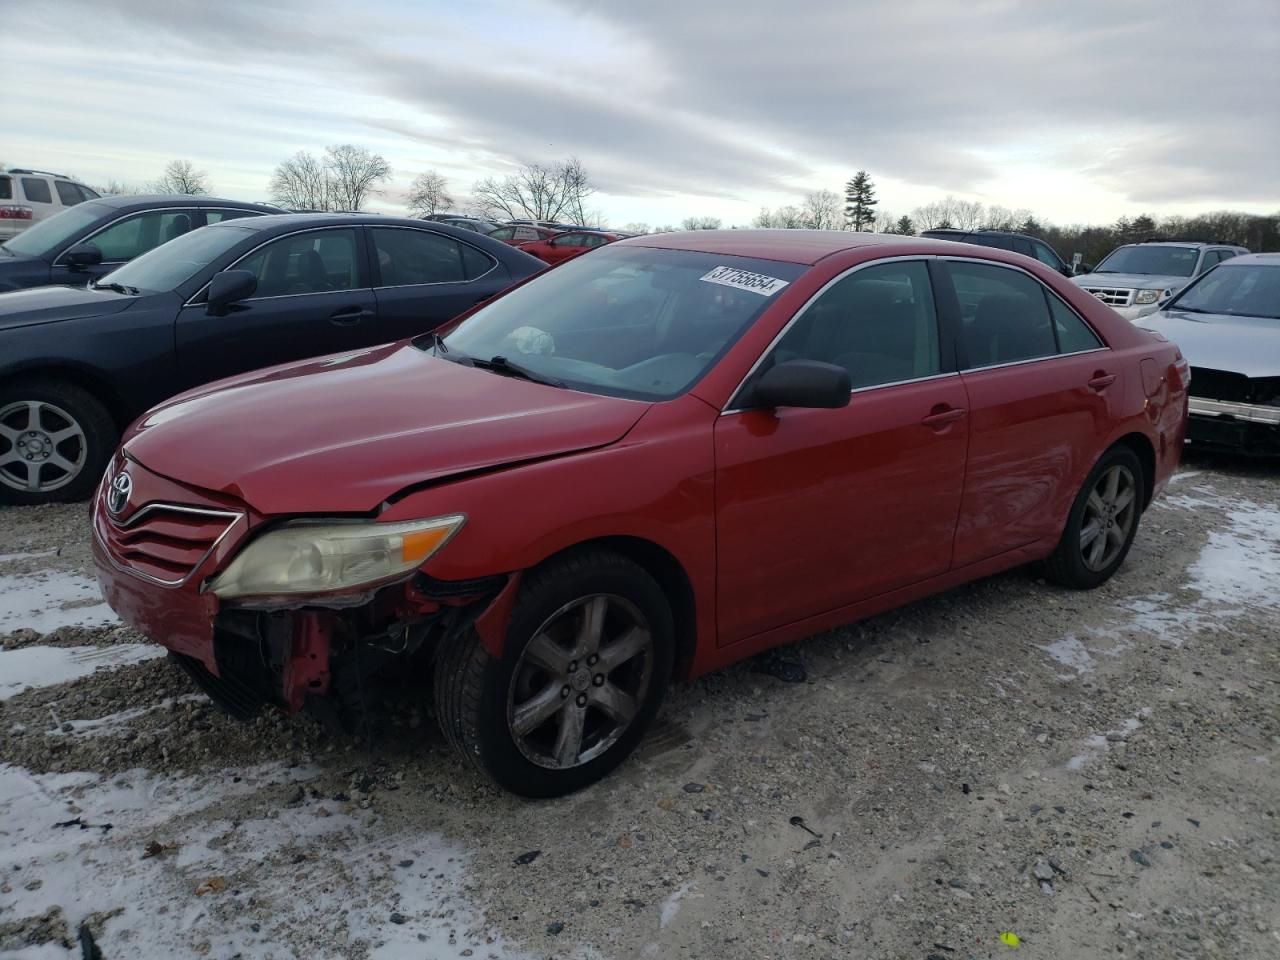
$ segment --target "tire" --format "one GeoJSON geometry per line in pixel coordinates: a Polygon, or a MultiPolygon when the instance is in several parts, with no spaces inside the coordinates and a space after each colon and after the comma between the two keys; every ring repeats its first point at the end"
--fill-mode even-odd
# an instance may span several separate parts
{"type": "Polygon", "coordinates": [[[1133,543],[1141,517],[1144,486],[1143,468],[1137,456],[1128,447],[1118,446],[1107,451],[1090,472],[1073,504],[1060,543],[1045,564],[1046,575],[1056,583],[1075,589],[1091,589],[1109,580],[1123,562],[1133,543]],[[1117,482],[1117,492],[1113,503],[1109,495],[1109,485],[1114,478],[1117,482]]]}
{"type": "Polygon", "coordinates": [[[441,642],[436,664],[434,686],[436,713],[449,744],[498,786],[525,797],[542,798],[568,794],[603,778],[632,752],[652,722],[665,695],[674,664],[674,627],[670,608],[658,583],[641,566],[615,553],[594,548],[569,555],[525,574],[509,623],[502,658],[491,657],[472,629],[458,631],[441,642]]]}
{"type": "Polygon", "coordinates": [[[0,501],[25,505],[82,500],[91,494],[106,467],[118,441],[118,430],[110,413],[96,397],[80,387],[59,380],[18,380],[0,387],[0,501]]]}

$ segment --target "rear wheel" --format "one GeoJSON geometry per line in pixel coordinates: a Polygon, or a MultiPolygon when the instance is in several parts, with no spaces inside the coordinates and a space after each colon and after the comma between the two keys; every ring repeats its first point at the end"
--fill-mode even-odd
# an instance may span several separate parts
{"type": "Polygon", "coordinates": [[[1110,578],[1124,561],[1135,537],[1141,513],[1144,480],[1142,466],[1137,456],[1126,447],[1116,447],[1106,453],[1090,473],[1072,506],[1062,539],[1054,553],[1046,562],[1046,571],[1051,580],[1076,589],[1086,589],[1098,586],[1110,578]]]}
{"type": "Polygon", "coordinates": [[[572,792],[605,776],[633,750],[659,709],[673,667],[674,631],[670,609],[659,586],[644,569],[624,557],[605,551],[586,551],[555,562],[526,576],[509,623],[503,658],[490,657],[471,630],[446,639],[437,662],[435,684],[436,708],[444,733],[453,746],[499,786],[527,797],[550,797],[572,792]]]}
{"type": "Polygon", "coordinates": [[[107,410],[92,394],[75,385],[51,380],[31,380],[12,383],[0,388],[0,500],[21,504],[79,500],[88,496],[104,470],[117,440],[116,426],[107,410]]]}

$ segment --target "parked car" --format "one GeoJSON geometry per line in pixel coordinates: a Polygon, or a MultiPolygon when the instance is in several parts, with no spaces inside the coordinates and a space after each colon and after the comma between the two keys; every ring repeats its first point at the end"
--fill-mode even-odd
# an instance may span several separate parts
{"type": "Polygon", "coordinates": [[[1130,321],[1155,312],[1194,278],[1223,261],[1250,252],[1244,247],[1195,241],[1153,241],[1123,245],[1113,251],[1091,272],[1074,278],[1076,283],[1130,321]]]}
{"type": "Polygon", "coordinates": [[[587,229],[584,225],[557,221],[545,220],[519,219],[514,219],[506,222],[509,225],[530,225],[548,228],[559,231],[578,229],[587,229]]]}
{"type": "Polygon", "coordinates": [[[628,234],[591,230],[580,230],[561,233],[549,238],[526,242],[519,244],[519,248],[550,264],[556,264],[596,248],[625,238],[628,234]]]}
{"type": "Polygon", "coordinates": [[[516,246],[526,242],[550,239],[562,231],[550,228],[531,225],[520,225],[509,224],[498,227],[486,235],[492,238],[516,246]]]}
{"type": "Polygon", "coordinates": [[[378,692],[377,676],[431,678],[445,736],[472,763],[508,790],[531,796],[559,795],[599,779],[638,744],[673,676],[690,677],[777,645],[1021,564],[1043,560],[1052,579],[1081,589],[1104,583],[1125,559],[1144,510],[1178,464],[1186,419],[1185,367],[1174,345],[1126,322],[1052,270],[999,250],[843,231],[702,231],[622,240],[535,277],[470,313],[440,335],[276,368],[189,392],[150,411],[129,430],[93,501],[96,572],[108,601],[126,622],[169,649],[211,696],[243,718],[269,703],[344,717],[378,692]]]}
{"type": "Polygon", "coordinates": [[[190,387],[237,373],[318,354],[355,350],[430,330],[519,279],[545,268],[541,261],[497,241],[449,226],[380,216],[303,214],[232,219],[183,234],[83,288],[51,287],[0,294],[0,501],[32,503],[83,498],[91,492],[127,423],[147,407],[190,387]]]}
{"type": "Polygon", "coordinates": [[[921,232],[921,237],[970,243],[1002,249],[1033,257],[1064,276],[1073,276],[1074,270],[1051,246],[1041,239],[1024,234],[994,229],[968,230],[940,228],[921,232]]]}
{"type": "Polygon", "coordinates": [[[470,230],[487,235],[502,226],[494,221],[484,219],[452,214],[435,214],[422,217],[423,220],[444,223],[470,230]]]}
{"type": "Polygon", "coordinates": [[[1228,260],[1194,280],[1158,312],[1141,319],[1140,324],[1177,342],[1191,367],[1189,438],[1194,445],[1259,456],[1280,457],[1280,253],[1242,255],[1228,260]]]}
{"type": "Polygon", "coordinates": [[[230,219],[279,213],[277,207],[212,198],[177,196],[134,196],[106,197],[82,203],[74,209],[61,212],[0,246],[0,292],[49,285],[83,285],[157,246],[198,227],[230,219]]]}
{"type": "Polygon", "coordinates": [[[0,241],[9,240],[38,223],[68,208],[99,197],[97,192],[67,176],[28,169],[17,168],[0,171],[0,241]]]}

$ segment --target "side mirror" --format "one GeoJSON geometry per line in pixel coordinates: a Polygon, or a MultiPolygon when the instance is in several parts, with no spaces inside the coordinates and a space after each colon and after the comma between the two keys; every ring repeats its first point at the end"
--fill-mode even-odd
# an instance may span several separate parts
{"type": "Polygon", "coordinates": [[[221,316],[227,313],[230,306],[253,295],[257,287],[257,278],[253,272],[245,270],[228,270],[216,273],[210,282],[207,297],[207,314],[221,316]]]}
{"type": "Polygon", "coordinates": [[[71,246],[64,254],[66,264],[74,270],[79,270],[98,265],[102,263],[103,259],[102,251],[95,244],[83,242],[71,246]]]}
{"type": "Polygon", "coordinates": [[[797,359],[776,364],[759,377],[751,393],[752,401],[757,405],[774,408],[781,407],[816,408],[840,408],[849,405],[852,386],[849,373],[845,368],[832,364],[811,360],[797,359]]]}
{"type": "Polygon", "coordinates": [[[1094,271],[1095,265],[1083,262],[1075,265],[1073,269],[1074,275],[1084,275],[1092,273],[1094,271]]]}

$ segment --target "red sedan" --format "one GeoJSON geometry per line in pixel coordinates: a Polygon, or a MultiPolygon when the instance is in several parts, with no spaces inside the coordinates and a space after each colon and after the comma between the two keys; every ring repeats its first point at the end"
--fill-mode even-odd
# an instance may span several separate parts
{"type": "Polygon", "coordinates": [[[349,717],[389,674],[433,683],[440,722],[453,746],[500,785],[527,796],[561,795],[600,778],[635,748],[671,682],[1020,564],[1042,560],[1051,579],[1077,589],[1101,585],[1123,563],[1144,512],[1179,460],[1186,422],[1188,368],[1174,344],[1134,326],[1046,266],[1009,252],[940,241],[836,232],[745,231],[671,234],[625,240],[515,286],[436,336],[274,368],[180,395],[133,424],[93,503],[98,578],[110,603],[126,621],[167,647],[214,699],[244,717],[268,704],[349,717]]]}
{"type": "Polygon", "coordinates": [[[519,248],[552,265],[560,263],[593,249],[623,239],[630,235],[594,230],[567,231],[550,237],[518,244],[519,248]]]}
{"type": "Polygon", "coordinates": [[[487,235],[494,239],[500,240],[510,245],[518,247],[530,242],[546,242],[563,231],[552,228],[528,224],[507,224],[492,231],[487,235]]]}

